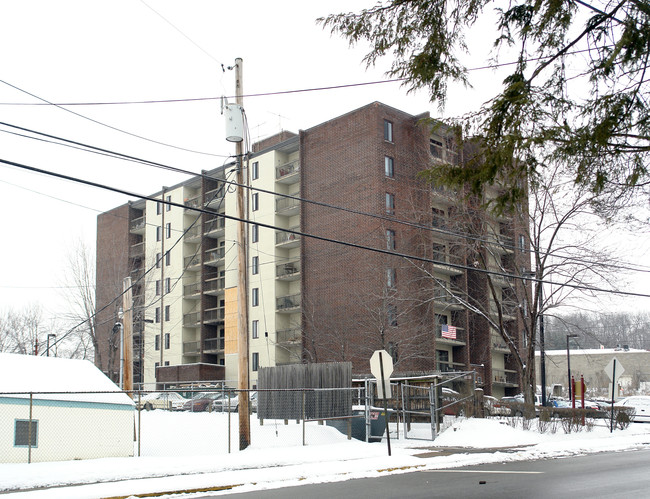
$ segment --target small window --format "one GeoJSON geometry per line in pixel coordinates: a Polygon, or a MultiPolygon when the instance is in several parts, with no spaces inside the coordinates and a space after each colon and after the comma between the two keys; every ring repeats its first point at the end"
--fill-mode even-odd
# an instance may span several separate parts
{"type": "Polygon", "coordinates": [[[252,259],[251,272],[253,275],[257,275],[259,272],[259,257],[257,256],[253,256],[252,259]]]}
{"type": "Polygon", "coordinates": [[[523,252],[524,250],[525,252],[525,239],[524,235],[519,235],[519,250],[523,252]]]}
{"type": "Polygon", "coordinates": [[[252,180],[255,180],[259,178],[259,163],[257,162],[253,162],[252,165],[252,180]]]}
{"type": "Polygon", "coordinates": [[[159,296],[161,293],[161,282],[160,280],[156,280],[155,285],[155,292],[156,296],[159,296]]]}
{"type": "Polygon", "coordinates": [[[171,204],[170,204],[172,200],[171,195],[170,195],[166,197],[166,201],[168,204],[166,204],[166,208],[165,208],[168,213],[171,209],[171,204]]]}
{"type": "Polygon", "coordinates": [[[254,243],[258,242],[259,238],[259,227],[257,224],[253,224],[252,226],[251,233],[252,242],[254,243]]]}
{"type": "Polygon", "coordinates": [[[254,193],[252,196],[252,211],[257,211],[259,208],[259,193],[254,193]]]}
{"type": "Polygon", "coordinates": [[[159,201],[157,201],[156,204],[156,209],[157,215],[160,215],[162,212],[162,203],[159,201]]]}
{"type": "MultiPolygon", "coordinates": [[[[170,306],[166,304],[164,314],[165,315],[164,319],[166,322],[170,321],[170,306]]],[[[168,344],[169,344],[168,338],[166,338],[166,348],[169,348],[168,344]]]]}
{"type": "Polygon", "coordinates": [[[170,238],[171,236],[171,223],[167,223],[166,226],[166,238],[170,238]]]}
{"type": "Polygon", "coordinates": [[[390,193],[386,193],[386,213],[392,215],[395,213],[395,198],[394,194],[390,193]]]}
{"type": "Polygon", "coordinates": [[[165,264],[166,266],[170,266],[171,262],[170,252],[168,250],[165,255],[165,264]]]}
{"type": "Polygon", "coordinates": [[[386,239],[387,249],[390,250],[395,250],[396,248],[396,242],[395,231],[387,228],[386,233],[386,239]]]}
{"type": "Polygon", "coordinates": [[[252,306],[254,307],[259,306],[259,288],[253,288],[252,291],[252,306]]]}
{"type": "Polygon", "coordinates": [[[170,293],[171,289],[171,278],[166,278],[165,281],[165,294],[166,294],[170,293]]]}
{"type": "Polygon", "coordinates": [[[157,307],[155,310],[155,323],[160,323],[160,307],[157,307]]]}
{"type": "Polygon", "coordinates": [[[387,287],[393,289],[396,285],[396,270],[393,268],[387,268],[386,274],[387,276],[387,287]]]}
{"type": "Polygon", "coordinates": [[[390,178],[394,178],[394,161],[393,157],[385,156],[385,176],[390,178]]]}
{"type": "Polygon", "coordinates": [[[165,349],[169,349],[170,347],[170,333],[166,333],[165,336],[165,349]]]}
{"type": "Polygon", "coordinates": [[[160,336],[159,334],[155,336],[155,350],[160,350],[160,336]]]}
{"type": "Polygon", "coordinates": [[[394,305],[389,305],[387,309],[387,322],[389,326],[396,326],[398,325],[397,318],[397,307],[394,305]]]}
{"type": "Polygon", "coordinates": [[[252,353],[251,364],[251,370],[254,371],[258,371],[259,367],[259,353],[255,352],[252,353]]]}
{"type": "Polygon", "coordinates": [[[156,241],[161,241],[162,237],[162,228],[161,226],[157,226],[156,229],[156,241]]]}
{"type": "Polygon", "coordinates": [[[157,253],[156,256],[156,268],[160,268],[161,264],[161,253],[157,253]]]}
{"type": "Polygon", "coordinates": [[[253,320],[252,323],[252,337],[253,339],[257,339],[259,336],[259,321],[257,320],[253,320]]]}
{"type": "Polygon", "coordinates": [[[170,362],[168,361],[164,361],[164,365],[167,366],[171,365],[170,364],[170,362]]]}
{"type": "Polygon", "coordinates": [[[38,441],[38,420],[34,420],[15,420],[14,446],[37,447],[38,441]]]}
{"type": "Polygon", "coordinates": [[[384,140],[391,142],[393,142],[393,123],[387,120],[384,120],[384,140]]]}

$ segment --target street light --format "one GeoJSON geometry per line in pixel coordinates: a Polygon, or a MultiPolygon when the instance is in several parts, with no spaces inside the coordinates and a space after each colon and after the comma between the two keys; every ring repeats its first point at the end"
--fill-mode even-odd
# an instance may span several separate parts
{"type": "Polygon", "coordinates": [[[571,374],[570,363],[569,338],[574,338],[580,336],[576,334],[567,334],[566,337],[567,358],[568,380],[568,389],[569,399],[572,400],[572,391],[571,374]]]}

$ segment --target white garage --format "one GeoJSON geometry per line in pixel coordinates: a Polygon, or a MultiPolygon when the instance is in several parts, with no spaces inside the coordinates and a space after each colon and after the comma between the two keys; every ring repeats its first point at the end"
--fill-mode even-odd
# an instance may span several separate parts
{"type": "Polygon", "coordinates": [[[118,387],[89,361],[0,353],[0,462],[35,462],[133,456],[135,406],[130,397],[120,391],[118,387]]]}

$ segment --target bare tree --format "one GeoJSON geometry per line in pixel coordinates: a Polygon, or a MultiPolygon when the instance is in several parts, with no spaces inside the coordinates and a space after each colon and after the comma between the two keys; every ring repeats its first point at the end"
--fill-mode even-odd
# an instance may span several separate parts
{"type": "Polygon", "coordinates": [[[43,321],[41,308],[37,305],[31,305],[21,311],[9,310],[0,315],[0,351],[29,355],[36,355],[45,350],[47,342],[47,334],[52,331],[43,321]]]}

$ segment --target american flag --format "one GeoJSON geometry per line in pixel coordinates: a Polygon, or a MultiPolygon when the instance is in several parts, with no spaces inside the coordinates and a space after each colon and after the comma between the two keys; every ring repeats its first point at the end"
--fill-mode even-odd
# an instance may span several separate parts
{"type": "Polygon", "coordinates": [[[441,328],[441,333],[442,338],[453,339],[455,340],[457,336],[456,335],[456,327],[451,325],[442,325],[441,328]]]}

